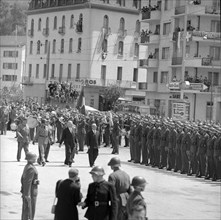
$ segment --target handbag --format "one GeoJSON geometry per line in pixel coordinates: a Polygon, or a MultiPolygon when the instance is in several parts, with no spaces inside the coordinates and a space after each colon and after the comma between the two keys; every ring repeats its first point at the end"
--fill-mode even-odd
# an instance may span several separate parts
{"type": "Polygon", "coordinates": [[[53,204],[51,208],[51,213],[54,214],[55,214],[56,206],[56,202],[57,198],[55,196],[53,204]]]}

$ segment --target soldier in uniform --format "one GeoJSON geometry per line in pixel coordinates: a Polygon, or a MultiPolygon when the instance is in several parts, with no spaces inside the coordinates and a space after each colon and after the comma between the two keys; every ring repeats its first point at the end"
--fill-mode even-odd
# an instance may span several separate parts
{"type": "Polygon", "coordinates": [[[113,122],[112,137],[112,143],[113,149],[112,154],[119,154],[119,140],[121,128],[120,130],[119,120],[116,117],[113,122]]]}
{"type": "Polygon", "coordinates": [[[142,146],[141,142],[142,136],[142,123],[138,122],[137,121],[137,125],[135,131],[135,144],[134,142],[135,150],[135,158],[134,163],[140,163],[141,161],[141,152],[142,146]]]}
{"type": "Polygon", "coordinates": [[[143,207],[145,211],[145,218],[146,216],[146,202],[145,202],[143,197],[141,193],[143,190],[144,192],[147,183],[145,179],[143,177],[139,176],[135,176],[132,180],[132,182],[131,184],[134,188],[134,190],[129,197],[126,207],[129,220],[130,219],[132,219],[133,211],[134,207],[138,206],[138,205],[143,207]]]}
{"type": "Polygon", "coordinates": [[[151,166],[154,166],[155,168],[155,166],[159,167],[160,158],[159,154],[160,156],[159,152],[160,146],[161,132],[161,128],[159,123],[157,123],[156,126],[155,133],[154,131],[153,138],[153,146],[154,160],[154,164],[151,166]]]}
{"type": "Polygon", "coordinates": [[[118,220],[117,217],[117,199],[116,192],[115,188],[113,184],[106,181],[103,177],[104,173],[104,169],[103,168],[99,166],[94,166],[90,172],[92,176],[93,181],[94,182],[89,184],[88,190],[86,198],[84,202],[79,204],[83,207],[81,208],[86,208],[87,206],[87,212],[86,210],[85,217],[89,220],[118,220]]]}
{"type": "Polygon", "coordinates": [[[130,157],[131,159],[127,161],[130,162],[134,162],[135,158],[135,130],[136,126],[135,121],[133,121],[131,122],[130,133],[129,137],[130,147],[130,157]]]}
{"type": "Polygon", "coordinates": [[[22,215],[21,219],[24,220],[30,220],[28,219],[34,220],[35,210],[36,206],[36,202],[38,191],[38,183],[39,185],[38,174],[37,170],[34,165],[34,164],[36,161],[37,155],[31,152],[28,152],[26,156],[27,162],[26,166],[24,168],[23,173],[21,179],[21,189],[23,205],[22,206],[22,215]]]}
{"type": "Polygon", "coordinates": [[[149,127],[147,124],[148,123],[144,123],[142,127],[142,137],[141,141],[142,147],[142,160],[141,164],[145,164],[144,165],[148,164],[148,156],[147,141],[147,135],[149,131],[150,128],[149,127]]]}
{"type": "Polygon", "coordinates": [[[161,130],[160,140],[160,144],[159,155],[160,155],[159,162],[159,169],[164,169],[162,168],[166,167],[166,154],[165,147],[169,146],[168,145],[169,130],[167,126],[165,125],[167,124],[164,124],[161,130]]]}
{"type": "Polygon", "coordinates": [[[109,161],[108,166],[110,166],[113,171],[114,172],[109,175],[108,181],[114,185],[116,190],[117,199],[118,205],[118,213],[117,220],[126,220],[126,203],[129,196],[132,191],[131,187],[130,186],[130,178],[128,174],[122,170],[120,169],[121,163],[120,159],[116,157],[114,157],[109,161]]]}
{"type": "Polygon", "coordinates": [[[18,144],[17,157],[17,161],[19,162],[21,158],[21,150],[24,149],[25,153],[26,156],[29,150],[28,147],[29,149],[29,144],[30,140],[29,135],[29,128],[27,126],[27,118],[23,117],[21,117],[19,118],[21,122],[18,126],[17,133],[17,140],[18,144]]]}
{"type": "Polygon", "coordinates": [[[154,164],[154,160],[153,147],[153,136],[155,129],[156,129],[154,123],[151,127],[149,132],[148,133],[147,138],[148,148],[150,161],[150,165],[153,165],[154,164]]]}
{"type": "Polygon", "coordinates": [[[86,123],[84,118],[82,118],[79,122],[77,126],[77,135],[79,146],[79,151],[84,151],[84,147],[86,135],[86,123]]]}
{"type": "Polygon", "coordinates": [[[215,164],[214,169],[215,169],[214,172],[213,181],[218,180],[216,179],[221,179],[221,128],[217,128],[216,126],[215,130],[216,128],[216,138],[214,142],[214,152],[213,156],[215,164]]]}

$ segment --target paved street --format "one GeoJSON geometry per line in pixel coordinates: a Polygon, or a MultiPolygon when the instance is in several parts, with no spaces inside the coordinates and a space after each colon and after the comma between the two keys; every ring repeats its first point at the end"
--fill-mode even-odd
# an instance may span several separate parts
{"type": "MultiPolygon", "coordinates": [[[[148,184],[143,194],[148,205],[147,213],[150,220],[159,219],[180,219],[191,220],[195,219],[204,220],[217,220],[221,219],[221,204],[220,191],[221,187],[220,182],[212,182],[188,176],[135,164],[128,163],[129,155],[129,149],[121,147],[119,155],[122,161],[122,168],[132,177],[136,175],[142,175],[147,179],[148,184]]],[[[26,163],[24,159],[24,152],[22,152],[22,158],[21,162],[16,162],[17,142],[14,137],[16,133],[8,132],[7,136],[0,136],[1,162],[0,166],[1,178],[0,220],[7,220],[11,219],[15,220],[20,219],[21,213],[21,208],[22,204],[20,190],[20,180],[23,169],[26,163]]],[[[63,165],[64,159],[64,144],[60,149],[56,143],[51,148],[49,156],[49,162],[45,167],[37,166],[40,181],[36,215],[35,219],[48,220],[52,220],[53,216],[50,212],[54,197],[55,186],[56,180],[66,178],[69,168],[63,165]]],[[[88,185],[92,180],[89,173],[90,169],[86,152],[77,154],[73,166],[79,169],[82,187],[82,191],[85,198],[88,185]]],[[[107,178],[111,171],[107,164],[112,155],[110,153],[112,149],[102,147],[98,158],[95,164],[103,166],[106,172],[105,178],[107,178]]],[[[37,144],[29,146],[31,151],[38,152],[37,144]]],[[[79,209],[80,219],[84,219],[85,210],[79,209]]]]}

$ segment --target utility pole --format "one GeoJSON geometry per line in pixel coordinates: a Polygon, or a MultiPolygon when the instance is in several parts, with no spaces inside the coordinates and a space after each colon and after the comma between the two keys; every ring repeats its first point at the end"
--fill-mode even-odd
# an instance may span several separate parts
{"type": "Polygon", "coordinates": [[[47,94],[47,88],[49,77],[49,72],[50,58],[50,41],[48,41],[47,48],[46,64],[46,72],[45,87],[45,100],[46,102],[47,94]]]}

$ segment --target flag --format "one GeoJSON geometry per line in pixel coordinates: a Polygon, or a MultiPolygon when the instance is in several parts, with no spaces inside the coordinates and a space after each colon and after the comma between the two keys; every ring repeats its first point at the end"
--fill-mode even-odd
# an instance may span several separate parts
{"type": "Polygon", "coordinates": [[[78,100],[76,107],[79,111],[80,113],[86,115],[85,104],[84,88],[85,87],[82,87],[78,100]]]}

